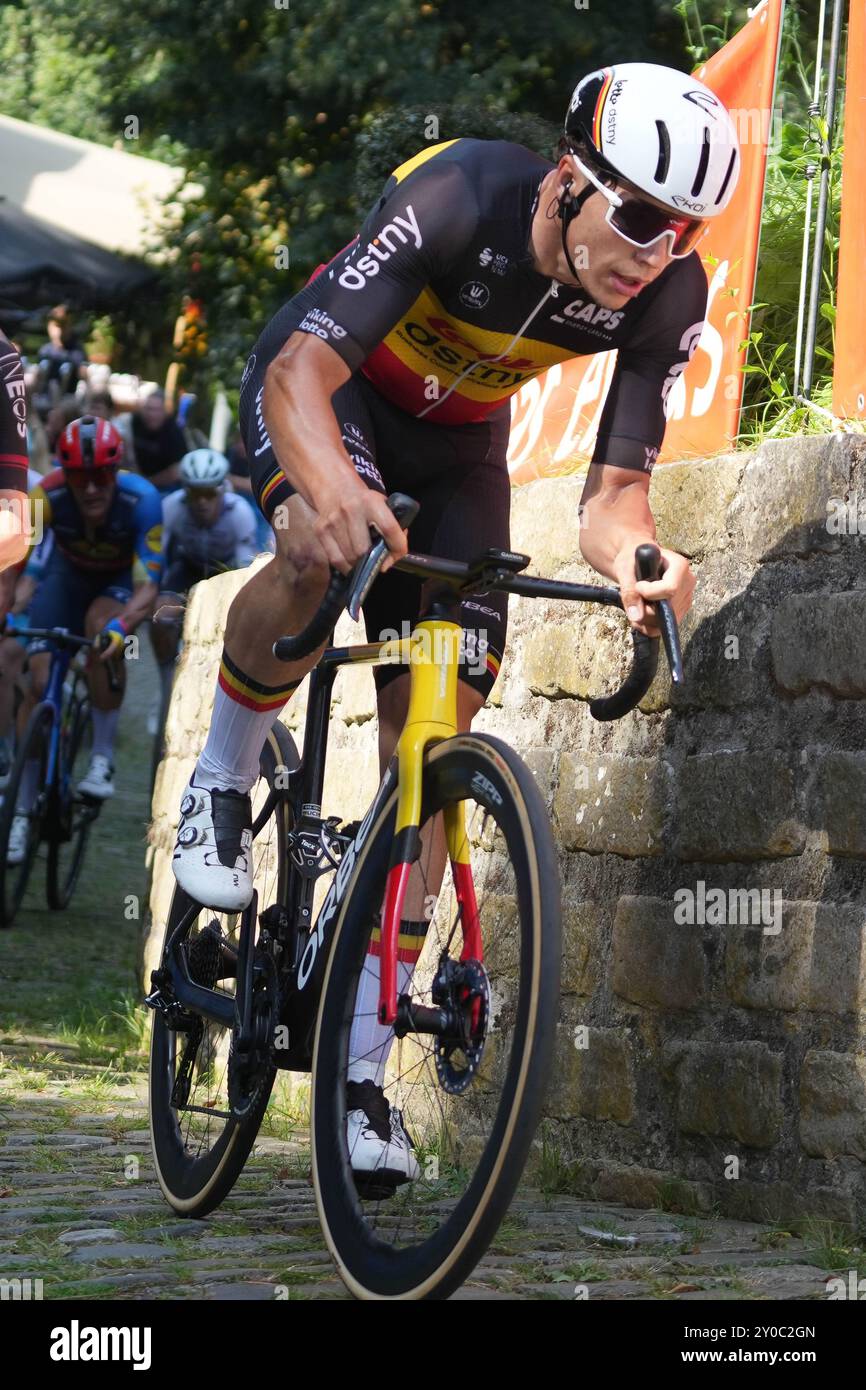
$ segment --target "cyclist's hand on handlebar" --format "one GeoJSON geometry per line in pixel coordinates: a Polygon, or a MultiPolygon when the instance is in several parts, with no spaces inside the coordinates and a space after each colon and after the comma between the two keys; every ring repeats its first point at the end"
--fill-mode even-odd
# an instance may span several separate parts
{"type": "Polygon", "coordinates": [[[407,553],[407,537],[389,508],[385,496],[368,488],[358,480],[357,486],[350,485],[316,501],[317,515],[313,528],[331,567],[347,575],[370,548],[370,527],[374,528],[384,538],[390,553],[382,567],[383,574],[399,557],[407,553]]]}
{"type": "Polygon", "coordinates": [[[93,645],[99,661],[104,664],[123,653],[126,630],[125,626],[120,619],[115,618],[110,620],[96,636],[93,645]]]}
{"type": "Polygon", "coordinates": [[[687,560],[677,552],[660,547],[662,573],[660,578],[652,581],[635,579],[635,543],[632,541],[620,551],[614,563],[615,577],[619,585],[623,605],[632,627],[652,637],[658,637],[660,630],[657,617],[656,601],[664,599],[669,601],[678,623],[690,609],[696,581],[687,560]]]}

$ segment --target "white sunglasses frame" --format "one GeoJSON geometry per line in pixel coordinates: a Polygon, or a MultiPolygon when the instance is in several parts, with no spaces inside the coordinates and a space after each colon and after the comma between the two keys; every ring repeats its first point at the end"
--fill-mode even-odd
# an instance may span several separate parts
{"type": "MultiPolygon", "coordinates": [[[[647,250],[665,237],[670,237],[670,249],[668,254],[674,259],[684,259],[691,255],[709,231],[709,224],[705,225],[700,235],[689,251],[682,253],[675,252],[676,233],[673,228],[667,228],[649,242],[643,243],[634,241],[612,223],[612,215],[615,208],[622,206],[624,201],[621,197],[603,184],[581,161],[573,151],[569,151],[570,156],[579,170],[590,182],[606,198],[610,205],[604,218],[615,233],[629,244],[643,250],[647,250]]],[[[676,216],[671,212],[671,217],[676,216]]]]}

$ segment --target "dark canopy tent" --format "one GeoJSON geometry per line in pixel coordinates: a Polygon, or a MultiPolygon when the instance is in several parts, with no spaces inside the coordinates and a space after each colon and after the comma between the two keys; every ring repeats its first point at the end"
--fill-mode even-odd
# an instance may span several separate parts
{"type": "Polygon", "coordinates": [[[11,328],[33,314],[59,301],[78,307],[108,310],[120,308],[155,278],[155,272],[138,261],[114,254],[29,214],[10,202],[0,201],[0,323],[11,328]]]}

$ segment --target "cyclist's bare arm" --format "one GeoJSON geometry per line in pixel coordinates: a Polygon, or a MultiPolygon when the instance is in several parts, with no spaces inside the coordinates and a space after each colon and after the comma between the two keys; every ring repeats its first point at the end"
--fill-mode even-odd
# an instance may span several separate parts
{"type": "Polygon", "coordinates": [[[352,375],[347,365],[329,345],[311,334],[294,332],[267,370],[262,404],[264,421],[275,455],[291,485],[318,515],[314,530],[330,565],[346,574],[369,549],[369,527],[375,524],[395,558],[406,552],[406,537],[387,506],[385,497],[367,487],[356,472],[343,445],[331,402],[333,394],[352,375]]]}
{"type": "Polygon", "coordinates": [[[134,630],[141,622],[152,615],[159,590],[159,585],[151,581],[147,581],[140,584],[134,589],[131,599],[120,615],[130,632],[134,630]]]}
{"type": "Polygon", "coordinates": [[[648,498],[650,478],[646,472],[594,463],[589,470],[581,501],[580,549],[583,557],[600,573],[616,581],[619,586],[627,614],[634,627],[650,636],[659,635],[653,611],[647,609],[646,603],[662,598],[670,600],[678,621],[690,610],[695,581],[687,560],[676,552],[661,547],[664,573],[658,581],[636,581],[634,567],[635,548],[640,544],[656,540],[656,530],[648,498]]]}

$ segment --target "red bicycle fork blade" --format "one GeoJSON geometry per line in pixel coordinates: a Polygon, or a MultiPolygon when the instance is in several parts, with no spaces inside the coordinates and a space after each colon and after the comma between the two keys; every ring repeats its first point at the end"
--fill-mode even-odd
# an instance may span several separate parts
{"type": "MultiPolygon", "coordinates": [[[[412,866],[410,862],[401,862],[392,866],[388,873],[382,916],[380,947],[380,995],[378,1009],[379,1023],[392,1026],[397,1016],[397,974],[398,942],[404,902],[412,866]]],[[[451,865],[463,937],[461,960],[483,960],[482,938],[471,865],[453,861],[451,865]]]]}

